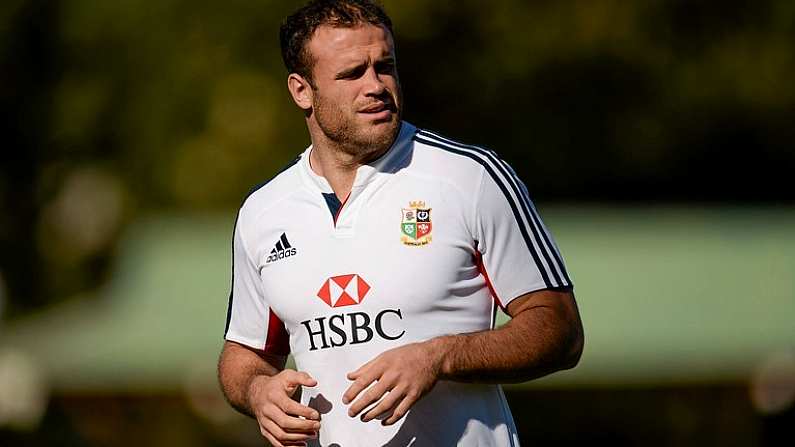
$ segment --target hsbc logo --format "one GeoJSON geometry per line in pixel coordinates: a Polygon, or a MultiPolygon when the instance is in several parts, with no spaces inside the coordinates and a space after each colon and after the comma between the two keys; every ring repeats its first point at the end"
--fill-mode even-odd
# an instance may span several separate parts
{"type": "MultiPolygon", "coordinates": [[[[357,344],[369,342],[376,336],[386,340],[395,340],[400,338],[406,333],[401,328],[402,313],[400,309],[383,309],[373,316],[366,312],[355,312],[334,314],[315,318],[301,322],[307,332],[311,351],[336,347],[352,344],[357,344]]],[[[335,308],[359,305],[364,299],[372,288],[359,274],[347,274],[332,277],[326,280],[318,291],[316,296],[329,306],[335,308]]]]}
{"type": "Polygon", "coordinates": [[[332,307],[339,307],[360,304],[371,288],[369,284],[357,274],[349,274],[332,277],[326,280],[316,295],[327,304],[332,307]]]}

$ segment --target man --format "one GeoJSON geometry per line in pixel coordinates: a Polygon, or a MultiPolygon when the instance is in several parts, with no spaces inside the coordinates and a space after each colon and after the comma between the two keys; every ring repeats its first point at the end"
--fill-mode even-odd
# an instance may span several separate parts
{"type": "Polygon", "coordinates": [[[232,406],[256,418],[263,436],[273,445],[372,446],[517,446],[518,436],[499,383],[527,381],[577,364],[583,345],[582,329],[569,278],[557,248],[513,171],[493,153],[451,141],[401,121],[402,101],[390,20],[380,7],[366,0],[320,1],[310,3],[285,20],[281,30],[282,53],[289,72],[287,83],[294,102],[303,110],[312,143],[289,167],[247,197],[239,212],[233,239],[233,282],[218,378],[232,406]],[[497,305],[513,318],[501,328],[493,328],[497,305]],[[284,369],[287,353],[294,355],[296,370],[284,369]]]}

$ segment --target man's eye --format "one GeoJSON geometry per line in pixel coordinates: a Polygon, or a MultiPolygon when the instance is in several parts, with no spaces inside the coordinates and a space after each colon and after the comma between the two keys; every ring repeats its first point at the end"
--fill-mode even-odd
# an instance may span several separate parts
{"type": "Polygon", "coordinates": [[[389,62],[391,63],[384,63],[380,64],[376,67],[378,72],[381,73],[390,73],[394,71],[394,63],[389,62]]]}
{"type": "Polygon", "coordinates": [[[336,76],[336,79],[356,79],[360,77],[364,72],[367,67],[356,67],[356,68],[342,72],[336,76]]]}

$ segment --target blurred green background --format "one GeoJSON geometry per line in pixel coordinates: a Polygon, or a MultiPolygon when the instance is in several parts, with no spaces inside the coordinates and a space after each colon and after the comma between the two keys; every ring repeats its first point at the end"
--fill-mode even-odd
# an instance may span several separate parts
{"type": "MultiPolygon", "coordinates": [[[[615,445],[786,445],[795,440],[795,191],[795,2],[785,0],[735,1],[450,1],[408,0],[383,2],[395,23],[398,63],[409,122],[495,150],[516,168],[557,240],[573,277],[586,332],[586,350],[577,369],[506,389],[524,444],[605,442],[615,445]]],[[[231,232],[237,207],[248,188],[270,177],[309,143],[302,115],[289,100],[278,45],[278,24],[300,3],[271,1],[5,0],[0,7],[0,107],[3,147],[0,173],[0,445],[262,445],[256,426],[223,403],[213,372],[221,344],[228,294],[231,232]]]]}

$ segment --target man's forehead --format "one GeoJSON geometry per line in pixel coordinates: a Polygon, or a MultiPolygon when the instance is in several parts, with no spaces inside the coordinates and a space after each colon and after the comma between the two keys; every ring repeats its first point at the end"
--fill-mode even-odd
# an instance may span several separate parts
{"type": "Polygon", "coordinates": [[[394,47],[392,36],[386,28],[367,24],[354,27],[336,27],[328,25],[324,25],[317,28],[309,43],[309,49],[315,60],[328,58],[342,62],[346,60],[351,61],[360,59],[364,56],[377,57],[384,57],[393,55],[394,47]]]}

